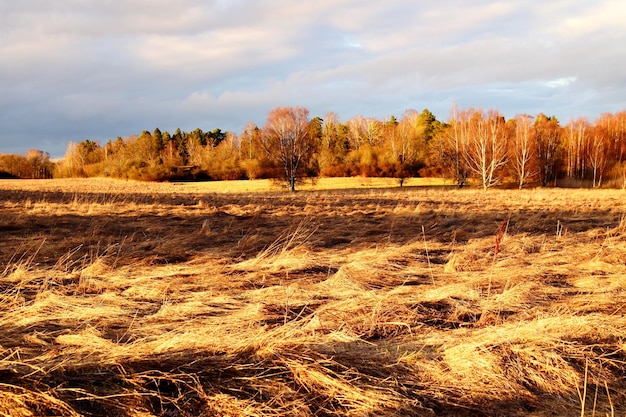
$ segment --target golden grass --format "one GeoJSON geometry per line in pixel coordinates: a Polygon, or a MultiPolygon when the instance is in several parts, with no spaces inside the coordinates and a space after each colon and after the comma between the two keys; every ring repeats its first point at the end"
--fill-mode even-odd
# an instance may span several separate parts
{"type": "Polygon", "coordinates": [[[232,184],[152,184],[106,180],[0,181],[0,415],[242,416],[549,415],[609,416],[626,414],[626,304],[626,224],[626,194],[622,191],[557,190],[487,191],[428,188],[367,188],[337,179],[294,194],[255,183],[245,191],[232,184]]]}

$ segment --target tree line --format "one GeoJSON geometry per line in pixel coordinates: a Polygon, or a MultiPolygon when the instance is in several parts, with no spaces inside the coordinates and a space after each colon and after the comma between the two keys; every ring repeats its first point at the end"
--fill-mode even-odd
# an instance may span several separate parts
{"type": "Polygon", "coordinates": [[[12,178],[49,179],[54,177],[55,165],[50,159],[50,155],[40,150],[28,150],[24,155],[10,154],[0,154],[0,178],[12,178]]]}
{"type": "Polygon", "coordinates": [[[554,116],[521,114],[506,120],[498,110],[460,109],[454,106],[447,122],[439,121],[427,108],[420,112],[408,110],[398,120],[394,115],[384,120],[357,116],[342,122],[335,112],[312,118],[304,107],[279,107],[270,111],[263,127],[249,122],[240,135],[219,130],[182,132],[179,128],[173,134],[156,129],[133,136],[109,141],[105,145],[91,139],[69,144],[64,158],[56,163],[50,162],[48,153],[33,150],[24,155],[0,155],[0,171],[7,176],[27,178],[74,177],[107,177],[153,181],[184,179],[226,180],[268,178],[283,180],[292,191],[303,178],[364,176],[397,178],[401,186],[406,178],[423,176],[453,179],[460,188],[471,182],[485,188],[503,185],[520,187],[533,186],[555,186],[626,187],[626,111],[604,114],[592,123],[584,118],[572,119],[564,126],[554,116]]]}

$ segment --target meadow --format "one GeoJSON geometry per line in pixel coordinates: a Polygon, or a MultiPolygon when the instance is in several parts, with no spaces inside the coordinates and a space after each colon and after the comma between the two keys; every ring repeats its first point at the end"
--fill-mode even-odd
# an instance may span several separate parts
{"type": "Polygon", "coordinates": [[[321,182],[290,194],[266,182],[200,183],[145,183],[99,179],[71,180],[0,180],[0,416],[41,416],[505,416],[626,416],[626,192],[622,190],[483,190],[424,186],[416,181],[401,189],[392,181],[358,179],[321,182]]]}

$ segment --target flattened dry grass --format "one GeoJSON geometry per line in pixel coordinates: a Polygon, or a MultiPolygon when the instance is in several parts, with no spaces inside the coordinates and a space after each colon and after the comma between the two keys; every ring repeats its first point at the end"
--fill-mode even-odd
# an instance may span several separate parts
{"type": "Polygon", "coordinates": [[[75,182],[0,181],[0,415],[125,416],[222,416],[568,415],[624,415],[626,411],[625,287],[626,283],[626,195],[621,191],[537,190],[524,191],[419,189],[337,190],[298,192],[204,192],[200,186],[86,180],[75,182]]]}

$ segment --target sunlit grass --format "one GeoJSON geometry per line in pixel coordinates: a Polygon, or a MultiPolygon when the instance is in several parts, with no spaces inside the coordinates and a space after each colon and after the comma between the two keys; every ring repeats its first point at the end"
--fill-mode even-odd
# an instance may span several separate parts
{"type": "MultiPolygon", "coordinates": [[[[313,180],[303,180],[297,184],[296,191],[306,191],[338,190],[347,189],[365,189],[396,188],[400,187],[399,180],[394,178],[346,177],[348,178],[320,178],[313,180]]],[[[239,181],[217,181],[193,182],[179,183],[187,189],[192,189],[200,191],[221,192],[228,193],[232,192],[236,193],[241,192],[266,192],[287,191],[287,185],[280,182],[269,180],[241,180],[239,181]]],[[[451,185],[452,181],[439,178],[410,178],[405,180],[403,187],[427,187],[451,185]]]]}
{"type": "Polygon", "coordinates": [[[408,186],[400,190],[395,180],[321,179],[312,192],[286,192],[267,181],[162,184],[107,180],[0,181],[0,415],[261,416],[534,415],[626,415],[626,345],[624,340],[626,281],[626,192],[605,190],[481,190],[408,186]]]}
{"type": "MultiPolygon", "coordinates": [[[[30,180],[0,180],[0,187],[9,189],[13,188],[34,187],[41,190],[70,191],[82,191],[97,190],[97,192],[106,192],[108,187],[110,191],[118,193],[149,192],[155,190],[161,190],[165,192],[179,192],[183,189],[187,192],[215,192],[219,193],[274,192],[287,191],[287,186],[279,181],[267,180],[201,181],[155,183],[98,178],[84,179],[30,180]]],[[[366,189],[393,188],[400,188],[399,180],[394,178],[347,177],[349,178],[319,178],[313,181],[309,180],[304,180],[298,183],[296,189],[309,191],[314,190],[366,189]]],[[[405,180],[404,187],[432,187],[452,185],[452,181],[439,178],[410,178],[405,180]]]]}

